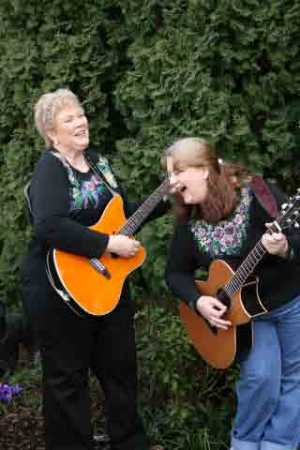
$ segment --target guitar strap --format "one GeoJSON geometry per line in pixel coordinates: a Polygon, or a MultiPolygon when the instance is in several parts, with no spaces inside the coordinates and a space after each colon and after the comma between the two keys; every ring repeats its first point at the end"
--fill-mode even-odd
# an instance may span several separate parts
{"type": "Polygon", "coordinates": [[[86,160],[89,166],[95,174],[99,176],[102,181],[103,181],[110,193],[114,196],[116,195],[116,192],[112,187],[108,181],[105,176],[100,169],[94,162],[90,156],[91,155],[86,154],[85,157],[86,160]]]}
{"type": "Polygon", "coordinates": [[[255,175],[250,182],[250,186],[252,190],[260,204],[268,213],[272,218],[276,218],[279,212],[276,200],[268,185],[261,176],[255,175]]]}

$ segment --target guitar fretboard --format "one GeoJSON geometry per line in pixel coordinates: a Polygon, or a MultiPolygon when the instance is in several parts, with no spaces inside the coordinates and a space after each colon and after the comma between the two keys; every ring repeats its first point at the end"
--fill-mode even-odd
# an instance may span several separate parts
{"type": "Polygon", "coordinates": [[[121,234],[128,236],[132,236],[136,231],[145,219],[151,213],[161,200],[168,191],[169,187],[169,179],[165,178],[161,184],[143,203],[128,220],[119,232],[121,234]]]}
{"type": "Polygon", "coordinates": [[[266,250],[263,245],[261,239],[251,251],[247,256],[243,262],[239,267],[229,282],[223,288],[227,295],[231,297],[233,295],[241,289],[247,279],[253,272],[258,263],[259,263],[265,254],[266,250]]]}

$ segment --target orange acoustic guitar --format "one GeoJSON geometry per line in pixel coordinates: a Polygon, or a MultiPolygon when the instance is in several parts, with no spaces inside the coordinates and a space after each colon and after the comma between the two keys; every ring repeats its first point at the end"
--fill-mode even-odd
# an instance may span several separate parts
{"type": "MultiPolygon", "coordinates": [[[[144,262],[146,255],[145,249],[141,246],[137,254],[129,259],[106,253],[99,258],[88,258],[56,249],[48,252],[47,259],[47,272],[50,282],[56,291],[61,297],[73,310],[79,314],[83,311],[92,315],[101,316],[109,313],[116,307],[119,301],[123,285],[127,276],[144,262]]],[[[125,216],[122,197],[117,194],[111,199],[97,223],[90,227],[91,230],[107,234],[122,234],[126,236],[132,236],[168,191],[170,181],[166,178],[162,183],[143,203],[127,221],[125,216]]]]}
{"type": "MultiPolygon", "coordinates": [[[[218,298],[228,308],[223,318],[232,322],[232,326],[226,331],[212,326],[199,314],[195,312],[182,302],[179,307],[180,317],[195,348],[206,362],[215,368],[222,369],[228,368],[233,362],[240,347],[252,347],[252,328],[251,319],[268,311],[259,296],[258,287],[258,277],[250,279],[256,266],[267,252],[260,239],[235,272],[224,260],[214,260],[210,266],[207,281],[196,281],[200,295],[206,295],[218,298]]],[[[290,203],[282,205],[282,211],[270,227],[270,232],[282,230],[292,225],[299,229],[299,224],[295,221],[299,214],[300,202],[299,189],[296,195],[290,199],[290,203]]]]}

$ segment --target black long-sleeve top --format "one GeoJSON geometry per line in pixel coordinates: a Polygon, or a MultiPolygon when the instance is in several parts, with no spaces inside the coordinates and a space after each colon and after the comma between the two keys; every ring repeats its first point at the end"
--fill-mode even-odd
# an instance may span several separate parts
{"type": "MultiPolygon", "coordinates": [[[[193,309],[200,295],[195,283],[195,276],[198,269],[207,270],[214,259],[224,259],[232,268],[237,268],[260,239],[266,230],[265,223],[274,221],[262,206],[251,190],[247,188],[249,202],[243,205],[243,215],[240,211],[236,211],[227,220],[209,227],[214,232],[215,239],[214,243],[207,234],[207,224],[191,220],[187,223],[177,225],[170,246],[167,263],[166,274],[166,280],[169,287],[176,296],[183,300],[193,309]],[[230,241],[230,234],[223,238],[223,244],[216,237],[219,231],[221,237],[224,230],[230,233],[230,226],[241,227],[235,232],[242,235],[238,247],[234,241],[230,241]],[[227,238],[226,250],[222,247],[227,238]],[[244,226],[244,236],[241,231],[244,226]]],[[[259,294],[268,310],[273,309],[291,300],[300,294],[300,232],[291,229],[285,232],[289,243],[289,254],[287,258],[274,255],[266,254],[255,269],[255,273],[259,278],[259,294]]],[[[280,206],[285,199],[283,194],[275,185],[270,183],[269,186],[278,204],[280,206]]]]}
{"type": "MultiPolygon", "coordinates": [[[[51,148],[43,153],[35,168],[30,185],[29,195],[33,228],[33,237],[29,245],[29,249],[22,266],[23,277],[25,281],[33,286],[40,286],[45,294],[45,290],[51,289],[46,276],[45,266],[47,253],[50,248],[55,248],[90,258],[99,257],[105,252],[108,242],[109,236],[92,230],[88,228],[97,222],[115,191],[122,196],[124,203],[124,211],[127,218],[131,216],[141,204],[139,203],[129,202],[115,177],[107,160],[94,151],[87,149],[87,155],[98,168],[108,182],[109,187],[96,173],[91,170],[85,174],[73,168],[51,148]]],[[[150,220],[163,214],[169,206],[162,201],[146,220],[150,220]]]]}

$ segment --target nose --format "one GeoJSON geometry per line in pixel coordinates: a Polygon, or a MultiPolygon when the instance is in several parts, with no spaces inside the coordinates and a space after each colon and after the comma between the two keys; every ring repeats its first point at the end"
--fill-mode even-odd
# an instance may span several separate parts
{"type": "Polygon", "coordinates": [[[80,125],[78,126],[85,125],[87,122],[87,117],[85,115],[77,117],[76,125],[80,125]]]}

